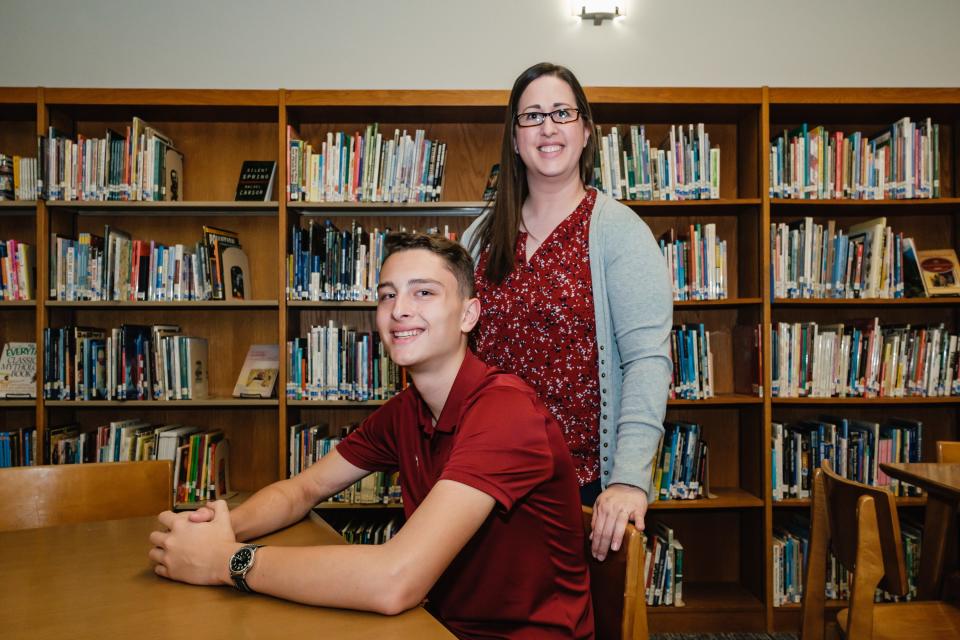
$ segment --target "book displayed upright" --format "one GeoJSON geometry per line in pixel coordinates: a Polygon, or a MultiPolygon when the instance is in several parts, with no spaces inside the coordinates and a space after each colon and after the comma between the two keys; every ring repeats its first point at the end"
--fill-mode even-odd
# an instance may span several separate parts
{"type": "Polygon", "coordinates": [[[276,161],[263,161],[245,160],[242,165],[237,184],[235,201],[269,201],[272,197],[276,171],[276,161]]]}
{"type": "Polygon", "coordinates": [[[279,345],[273,344],[259,344],[250,346],[233,391],[233,396],[239,398],[247,398],[251,397],[268,398],[272,397],[277,380],[279,369],[279,345]]]}
{"type": "Polygon", "coordinates": [[[36,344],[31,342],[11,342],[3,345],[0,355],[0,399],[25,398],[36,398],[36,344]]]}

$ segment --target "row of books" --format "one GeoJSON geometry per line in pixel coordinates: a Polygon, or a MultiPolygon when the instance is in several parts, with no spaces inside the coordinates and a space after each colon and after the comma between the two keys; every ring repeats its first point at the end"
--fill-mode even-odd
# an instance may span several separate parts
{"type": "Polygon", "coordinates": [[[896,325],[881,326],[877,317],[870,321],[860,321],[852,324],[778,323],[772,328],[772,384],[774,397],[938,397],[960,395],[960,355],[957,348],[959,335],[948,331],[943,324],[926,326],[896,325]]]}
{"type": "Polygon", "coordinates": [[[174,502],[180,505],[229,496],[229,443],[220,429],[204,430],[196,426],[173,424],[157,424],[135,419],[109,422],[92,430],[86,430],[75,424],[52,427],[46,433],[46,448],[51,464],[73,464],[159,460],[170,460],[174,462],[173,487],[174,502]]]}
{"type": "Polygon", "coordinates": [[[125,231],[106,225],[102,236],[83,231],[74,239],[51,233],[49,275],[51,298],[56,300],[174,301],[199,300],[219,300],[245,296],[234,296],[236,287],[229,280],[235,266],[243,273],[249,271],[247,259],[240,246],[238,235],[232,231],[203,225],[203,238],[191,247],[182,244],[164,245],[154,241],[135,240],[125,231]]]}
{"type": "Polygon", "coordinates": [[[206,338],[183,336],[179,325],[156,325],[150,326],[125,324],[108,331],[91,327],[69,326],[44,329],[44,397],[49,400],[193,400],[207,398],[209,388],[208,345],[206,338]]]}
{"type": "Polygon", "coordinates": [[[673,374],[668,398],[675,399],[699,400],[714,397],[713,359],[710,343],[710,332],[706,331],[702,322],[698,324],[674,326],[671,332],[671,358],[673,362],[673,374]]]}
{"type": "Polygon", "coordinates": [[[34,462],[34,453],[36,449],[36,429],[32,427],[0,430],[0,468],[24,466],[32,466],[34,462]]]}
{"type": "Polygon", "coordinates": [[[339,531],[348,544],[383,544],[392,538],[399,530],[403,522],[398,518],[392,518],[384,523],[381,519],[362,518],[350,519],[339,531]]]}
{"type": "Polygon", "coordinates": [[[37,158],[6,155],[0,152],[0,201],[9,201],[16,200],[31,201],[37,199],[37,158]]]}
{"type": "Polygon", "coordinates": [[[9,240],[0,240],[0,301],[20,301],[33,300],[35,296],[35,284],[36,268],[34,246],[14,239],[9,240]]]}
{"type": "MultiPolygon", "coordinates": [[[[773,531],[772,555],[773,567],[773,604],[778,607],[783,605],[801,603],[803,596],[803,578],[806,568],[810,535],[809,518],[794,514],[784,522],[775,524],[773,531]]],[[[920,562],[922,528],[916,524],[900,519],[900,525],[908,587],[906,596],[895,596],[878,588],[874,596],[875,601],[908,601],[916,599],[920,562]]],[[[829,547],[825,577],[825,598],[832,600],[849,600],[851,587],[850,574],[840,563],[829,547]]]]}
{"type": "Polygon", "coordinates": [[[38,151],[41,173],[38,177],[37,187],[40,197],[50,200],[81,201],[126,200],[135,201],[182,201],[183,187],[183,154],[178,151],[170,138],[137,116],[123,133],[107,129],[103,138],[89,138],[79,133],[74,140],[50,126],[47,136],[38,136],[38,151]]]}
{"type": "Polygon", "coordinates": [[[385,239],[390,230],[365,230],[353,220],[349,228],[339,229],[329,218],[321,224],[310,218],[305,229],[298,225],[291,227],[291,252],[287,257],[287,277],[286,292],[288,300],[340,300],[373,301],[377,299],[377,288],[379,272],[385,253],[385,239]]]}
{"type": "Polygon", "coordinates": [[[920,496],[920,490],[916,487],[889,477],[878,466],[883,463],[920,462],[922,442],[922,421],[897,418],[890,418],[881,423],[873,421],[826,415],[815,419],[790,423],[773,422],[771,441],[772,496],[774,501],[792,498],[809,498],[812,479],[815,471],[826,459],[838,475],[864,484],[887,487],[897,496],[920,496]]]}
{"type": "Polygon", "coordinates": [[[716,199],[720,197],[720,148],[712,145],[703,123],[691,124],[685,129],[683,125],[671,125],[670,132],[657,148],[652,147],[646,136],[645,125],[630,125],[626,136],[615,126],[611,127],[610,134],[604,135],[600,126],[596,127],[596,152],[594,162],[594,187],[611,197],[628,200],[671,200],[716,199]]]}
{"type": "Polygon", "coordinates": [[[960,295],[960,269],[955,252],[951,249],[918,250],[913,239],[893,230],[882,217],[853,225],[845,232],[831,219],[825,226],[814,222],[811,216],[793,222],[771,224],[770,234],[772,295],[776,298],[904,298],[960,295]]]}
{"type": "Polygon", "coordinates": [[[304,400],[352,400],[361,401],[386,399],[398,393],[405,385],[405,376],[400,368],[390,360],[378,334],[374,332],[363,332],[347,326],[338,326],[331,319],[327,325],[312,325],[306,336],[287,342],[288,370],[291,376],[286,388],[287,399],[304,400]]]}
{"type": "Polygon", "coordinates": [[[673,228],[659,239],[660,248],[666,260],[673,287],[673,299],[677,301],[694,300],[715,300],[728,298],[728,275],[727,242],[717,238],[715,223],[699,224],[690,224],[687,237],[677,237],[673,228]]]}
{"type": "Polygon", "coordinates": [[[784,131],[770,142],[769,163],[770,197],[802,199],[864,199],[868,200],[940,197],[940,140],[939,125],[933,123],[929,117],[916,123],[906,116],[872,138],[858,131],[848,135],[841,131],[830,132],[823,126],[811,127],[806,123],[791,131],[784,131]]]}
{"type": "MultiPolygon", "coordinates": [[[[309,425],[303,422],[289,427],[289,476],[294,477],[335,449],[340,442],[356,425],[343,426],[339,430],[339,436],[329,437],[330,430],[327,424],[309,425]]],[[[390,473],[379,471],[370,474],[328,499],[329,502],[364,504],[394,504],[402,502],[398,472],[390,473]]]]}
{"type": "Polygon", "coordinates": [[[690,500],[707,496],[708,463],[708,448],[701,436],[701,425],[694,423],[664,421],[664,431],[655,460],[654,475],[652,486],[651,501],[662,500],[690,500]]]}
{"type": "Polygon", "coordinates": [[[683,575],[684,547],[675,536],[673,529],[661,522],[656,522],[648,532],[648,542],[645,554],[645,597],[647,606],[671,606],[680,607],[684,606],[683,595],[683,575]]]}
{"type": "Polygon", "coordinates": [[[307,141],[299,140],[292,125],[287,128],[288,162],[288,177],[287,192],[289,200],[309,202],[419,202],[440,200],[446,160],[446,143],[427,138],[425,131],[417,128],[411,137],[407,130],[395,129],[392,136],[380,130],[378,123],[366,126],[363,133],[328,132],[317,148],[307,141]]]}

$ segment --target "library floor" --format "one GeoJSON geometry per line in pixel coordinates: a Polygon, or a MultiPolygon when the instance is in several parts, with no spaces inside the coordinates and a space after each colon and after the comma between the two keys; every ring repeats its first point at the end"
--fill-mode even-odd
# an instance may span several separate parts
{"type": "Polygon", "coordinates": [[[798,640],[798,635],[794,633],[776,633],[772,634],[760,633],[704,633],[698,634],[676,633],[664,633],[660,634],[650,634],[650,640],[798,640]]]}

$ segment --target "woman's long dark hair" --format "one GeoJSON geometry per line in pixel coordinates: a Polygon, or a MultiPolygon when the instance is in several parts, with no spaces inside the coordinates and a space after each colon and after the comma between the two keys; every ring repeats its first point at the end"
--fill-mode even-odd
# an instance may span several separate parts
{"type": "Polygon", "coordinates": [[[590,133],[587,143],[580,156],[580,176],[583,183],[588,186],[592,181],[595,146],[592,113],[582,86],[570,70],[562,66],[543,62],[526,69],[516,80],[511,91],[506,117],[502,143],[498,189],[492,212],[478,230],[471,243],[471,248],[489,246],[489,257],[485,272],[486,279],[499,285],[514,268],[514,255],[517,237],[522,219],[522,205],[528,194],[526,169],[519,155],[515,150],[514,126],[520,97],[531,82],[542,76],[555,76],[567,83],[573,92],[582,123],[590,133]]]}

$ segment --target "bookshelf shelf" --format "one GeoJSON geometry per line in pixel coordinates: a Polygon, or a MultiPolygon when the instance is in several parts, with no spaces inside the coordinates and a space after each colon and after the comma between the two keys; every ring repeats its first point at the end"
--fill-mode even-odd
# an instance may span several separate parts
{"type": "Polygon", "coordinates": [[[38,402],[34,399],[0,399],[0,409],[19,408],[34,408],[38,402]]]}
{"type": "Polygon", "coordinates": [[[621,202],[635,210],[643,218],[670,218],[678,216],[706,216],[724,218],[759,218],[761,211],[761,200],[754,198],[722,198],[711,200],[647,201],[633,201],[625,200],[621,202]]]}
{"type": "Polygon", "coordinates": [[[170,202],[99,201],[47,201],[46,206],[53,211],[71,211],[83,215],[186,215],[205,217],[254,215],[255,216],[275,216],[279,210],[279,204],[275,202],[198,201],[170,202]]]}
{"type": "Polygon", "coordinates": [[[685,607],[650,607],[646,610],[650,616],[666,615],[681,615],[694,612],[762,612],[763,604],[760,598],[738,583],[702,583],[693,582],[683,584],[683,599],[685,603],[685,607]]]}
{"type": "MultiPolygon", "coordinates": [[[[801,611],[801,604],[797,603],[790,603],[788,604],[784,604],[774,607],[774,612],[793,615],[799,615],[801,611]]],[[[830,612],[836,612],[849,606],[849,602],[846,600],[825,600],[825,609],[830,612]]]]}
{"type": "Polygon", "coordinates": [[[308,309],[312,308],[321,309],[336,309],[359,310],[372,310],[376,309],[377,303],[374,301],[319,301],[299,300],[297,301],[287,301],[285,305],[289,308],[295,308],[308,309]]]}
{"type": "Polygon", "coordinates": [[[129,408],[162,410],[167,409],[200,409],[219,408],[242,409],[260,409],[277,407],[280,402],[276,399],[254,399],[212,398],[214,399],[192,400],[142,401],[138,400],[122,401],[92,401],[50,400],[44,401],[45,407],[56,408],[63,408],[68,407],[73,409],[86,408],[129,408]]]}
{"type": "Polygon", "coordinates": [[[668,400],[668,407],[690,407],[703,406],[707,407],[712,406],[749,405],[763,405],[763,399],[755,396],[740,394],[728,394],[700,400],[672,399],[668,400]]]}
{"type": "Polygon", "coordinates": [[[960,396],[948,396],[946,397],[917,397],[895,398],[884,397],[870,398],[773,398],[771,403],[775,406],[802,406],[807,405],[812,406],[835,405],[863,406],[914,405],[918,406],[929,405],[951,405],[960,404],[960,396]]]}
{"type": "Polygon", "coordinates": [[[684,309],[696,310],[711,309],[724,309],[728,308],[756,306],[762,305],[763,301],[760,297],[741,297],[739,298],[731,298],[716,300],[698,300],[674,301],[673,306],[675,310],[684,309]]]}
{"type": "Polygon", "coordinates": [[[944,216],[953,217],[960,214],[960,199],[952,196],[932,199],[862,200],[811,200],[771,199],[771,218],[778,220],[786,218],[793,219],[800,216],[813,216],[817,218],[834,218],[873,217],[879,215],[895,217],[899,221],[909,218],[921,216],[944,216]]]}
{"type": "Polygon", "coordinates": [[[36,300],[30,300],[26,301],[0,301],[0,309],[35,309],[37,305],[36,300]]]}
{"type": "Polygon", "coordinates": [[[940,198],[893,199],[881,200],[847,199],[815,199],[814,200],[773,198],[770,206],[790,208],[800,207],[827,208],[910,208],[933,209],[941,207],[947,207],[954,209],[960,206],[960,198],[954,197],[944,197],[940,198]]]}
{"type": "Polygon", "coordinates": [[[344,510],[403,510],[403,503],[391,503],[387,504],[381,503],[357,503],[335,502],[320,502],[314,507],[314,511],[344,510]]]}
{"type": "Polygon", "coordinates": [[[384,405],[386,400],[353,401],[347,400],[331,400],[327,401],[307,400],[287,400],[285,404],[289,407],[304,408],[325,408],[329,409],[336,408],[353,408],[378,407],[384,405]]]}
{"type": "Polygon", "coordinates": [[[197,309],[212,310],[276,309],[279,305],[278,300],[246,300],[234,301],[211,300],[207,301],[46,301],[44,306],[48,308],[79,309],[96,309],[100,310],[109,309],[125,310],[144,309],[187,310],[197,309]]]}
{"type": "Polygon", "coordinates": [[[34,213],[37,205],[36,201],[10,200],[0,200],[0,215],[14,215],[18,214],[23,215],[30,215],[34,213]]]}
{"type": "MultiPolygon", "coordinates": [[[[774,508],[782,507],[785,508],[795,508],[800,507],[809,508],[811,504],[809,499],[799,498],[791,498],[772,502],[774,508]]],[[[901,507],[912,507],[925,506],[927,502],[926,496],[904,496],[895,498],[896,504],[901,507]]]]}
{"type": "Polygon", "coordinates": [[[339,217],[377,214],[381,216],[409,216],[413,215],[475,217],[480,214],[488,204],[481,201],[446,202],[442,201],[436,202],[386,203],[374,202],[306,202],[292,201],[287,203],[288,210],[301,212],[305,215],[322,215],[326,217],[339,217]]]}
{"type": "Polygon", "coordinates": [[[911,298],[889,299],[876,298],[854,299],[792,299],[778,298],[771,303],[773,307],[842,307],[846,308],[853,307],[921,307],[928,306],[933,307],[960,306],[960,297],[936,297],[934,298],[911,298]]]}
{"type": "Polygon", "coordinates": [[[660,500],[650,503],[649,508],[653,510],[695,510],[718,509],[750,509],[763,508],[764,500],[742,489],[734,487],[711,487],[711,493],[717,497],[694,500],[660,500]]]}

